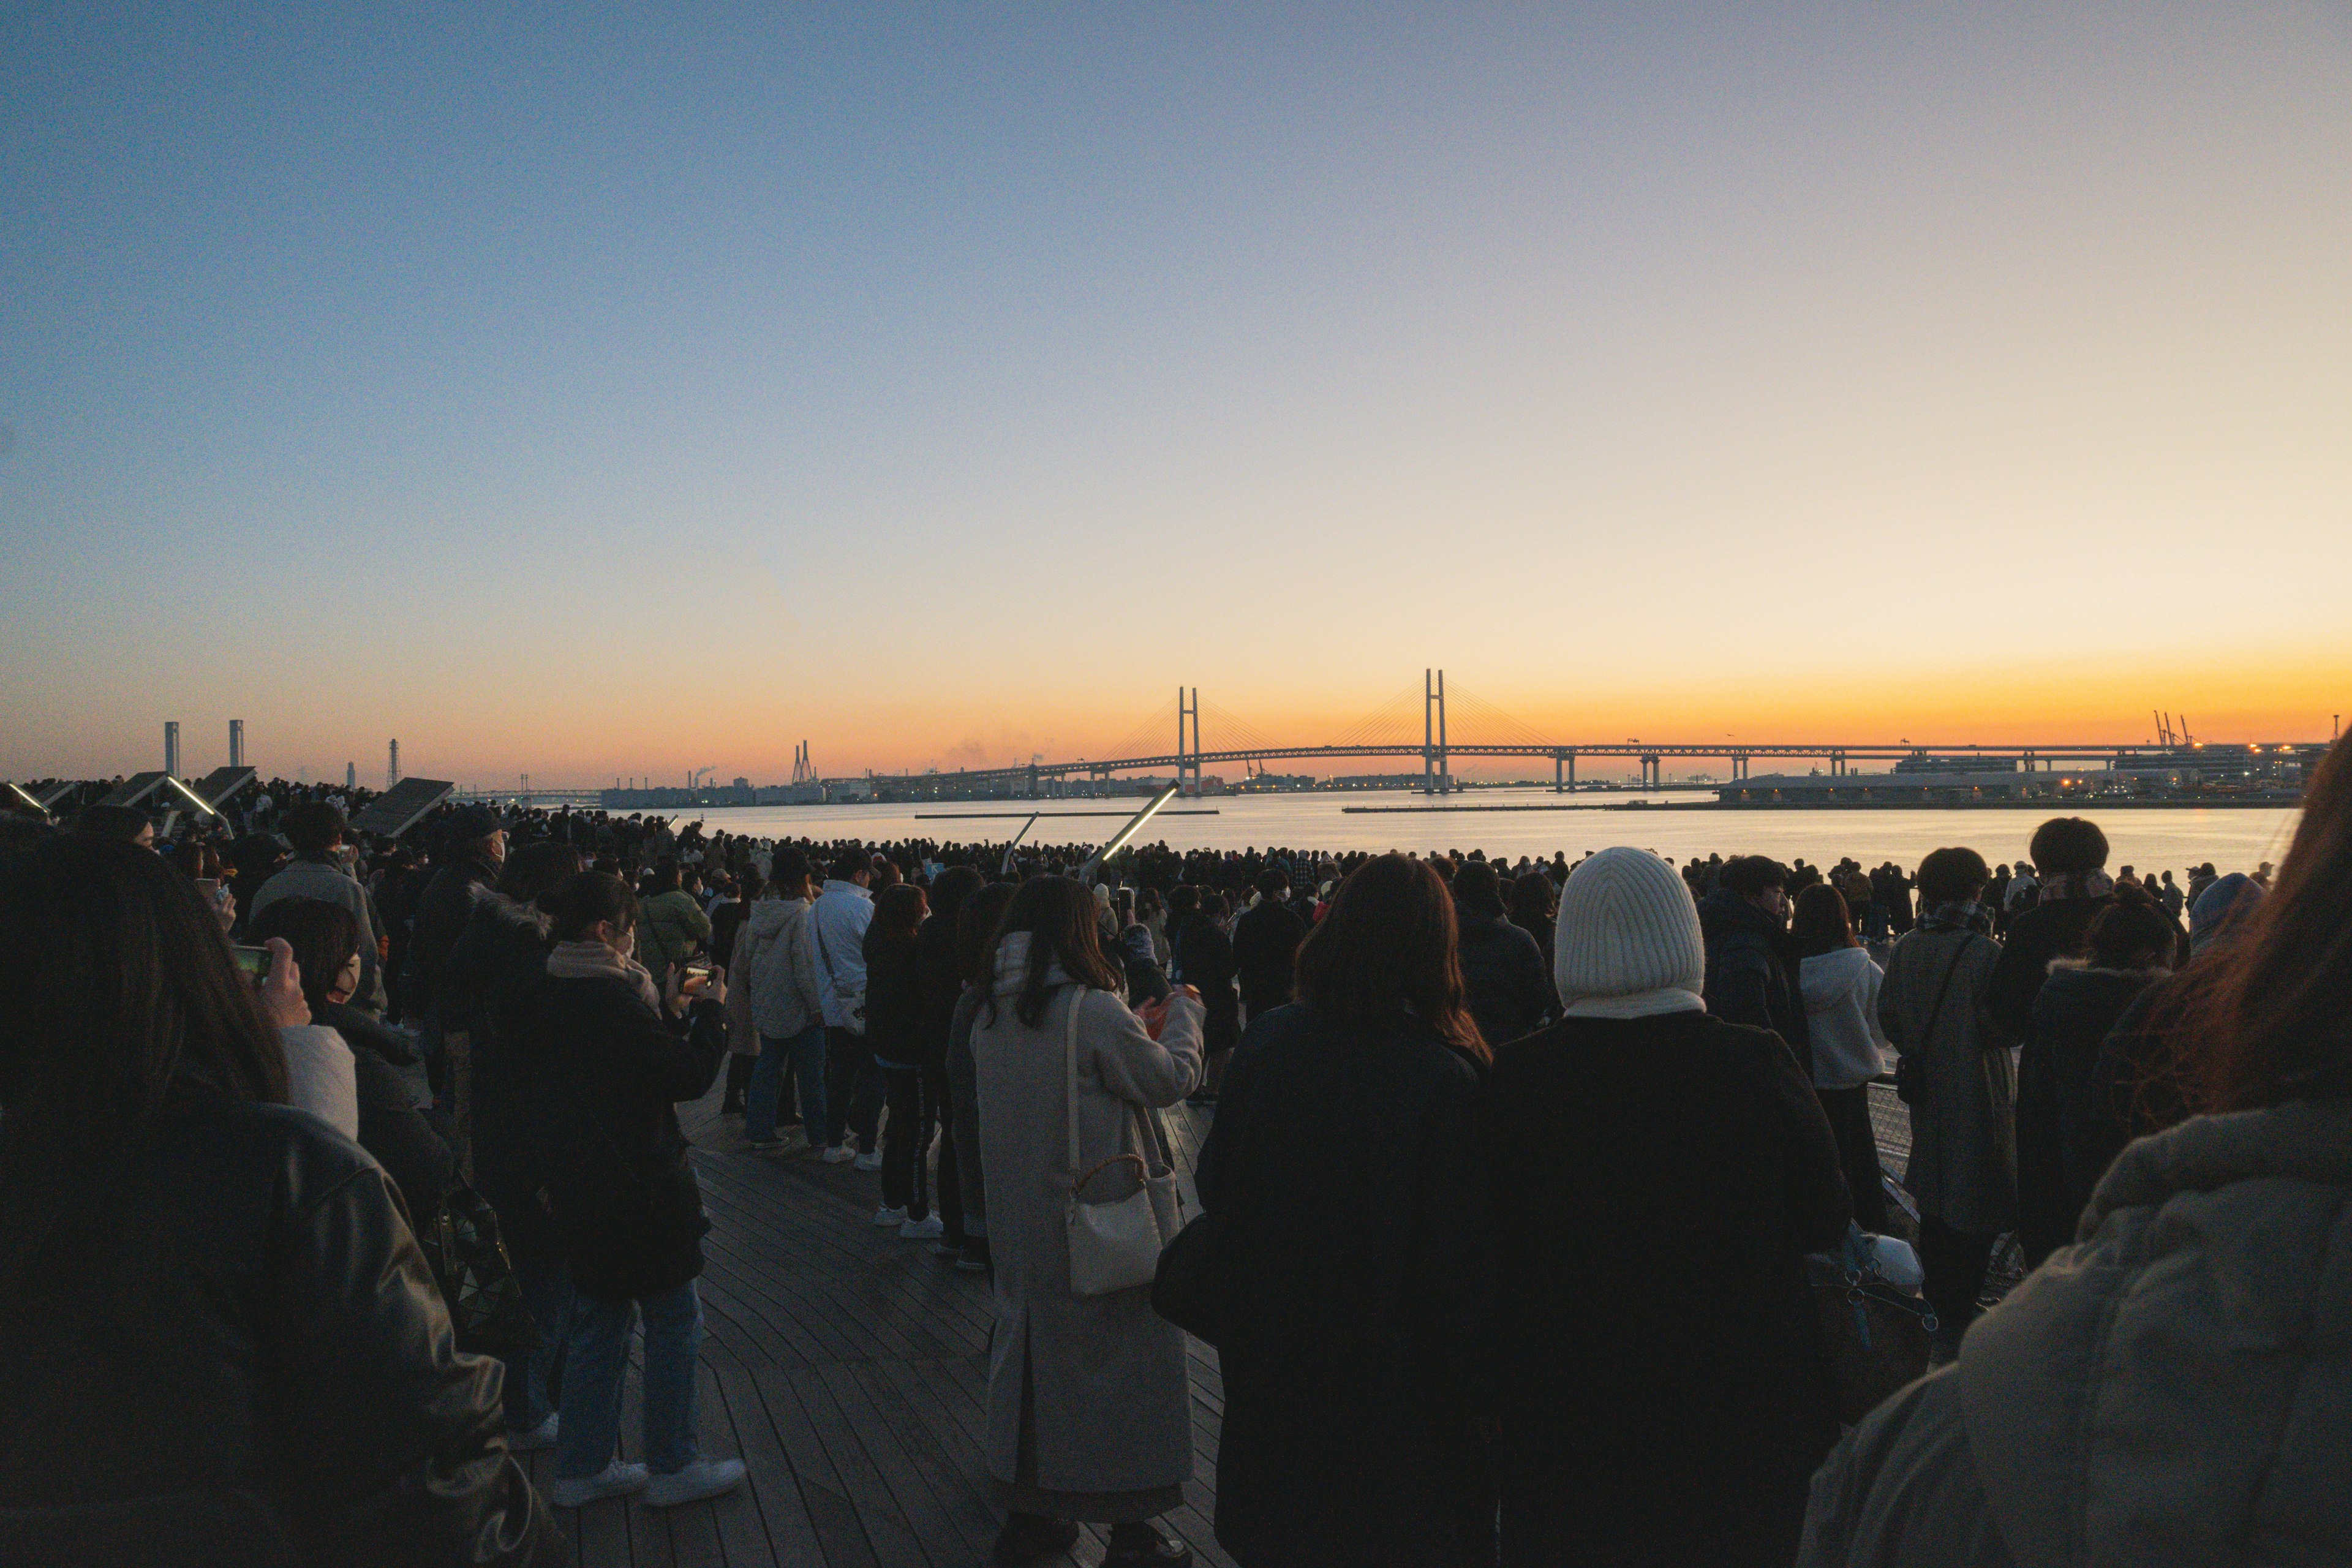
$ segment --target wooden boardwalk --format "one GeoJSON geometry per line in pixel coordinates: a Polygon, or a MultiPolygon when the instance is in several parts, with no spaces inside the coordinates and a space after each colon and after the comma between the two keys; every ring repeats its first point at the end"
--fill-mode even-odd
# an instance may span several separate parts
{"type": "MultiPolygon", "coordinates": [[[[719,1091],[682,1110],[712,1224],[700,1292],[707,1323],[700,1369],[701,1445],[708,1455],[741,1457],[750,1469],[746,1488],[728,1498],[664,1512],[622,1499],[558,1514],[582,1568],[656,1564],[822,1568],[959,1568],[985,1563],[1001,1518],[992,1507],[982,1449],[991,1312],[986,1276],[960,1273],[921,1244],[871,1225],[880,1178],[805,1156],[782,1163],[742,1151],[739,1118],[718,1116],[719,1091]]],[[[1195,1461],[1185,1508],[1163,1521],[1190,1543],[1199,1563],[1228,1566],[1210,1531],[1222,1389],[1213,1349],[1192,1344],[1195,1461]]],[[[1191,1156],[1207,1120],[1183,1110],[1171,1117],[1188,1205],[1191,1156]]],[[[636,1377],[630,1375],[621,1436],[625,1458],[639,1447],[636,1377]]],[[[1104,1552],[1103,1531],[1092,1528],[1064,1563],[1096,1564],[1104,1552]]],[[[526,1456],[542,1484],[553,1475],[551,1454],[526,1456]]]]}

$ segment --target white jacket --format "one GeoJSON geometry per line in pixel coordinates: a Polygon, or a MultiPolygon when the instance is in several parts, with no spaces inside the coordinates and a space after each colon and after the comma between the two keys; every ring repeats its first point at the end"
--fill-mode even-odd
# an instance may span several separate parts
{"type": "Polygon", "coordinates": [[[816,967],[821,979],[824,1021],[832,1027],[850,1028],[853,1013],[863,1013],[867,985],[862,942],[873,917],[873,900],[867,889],[853,882],[827,879],[811,911],[817,942],[816,967]]]}
{"type": "Polygon", "coordinates": [[[1837,1089],[1864,1085],[1885,1069],[1882,1051],[1886,1043],[1879,1023],[1877,1003],[1883,972],[1862,947],[1848,947],[1802,960],[1800,981],[1805,1005],[1816,1088],[1837,1089]]]}

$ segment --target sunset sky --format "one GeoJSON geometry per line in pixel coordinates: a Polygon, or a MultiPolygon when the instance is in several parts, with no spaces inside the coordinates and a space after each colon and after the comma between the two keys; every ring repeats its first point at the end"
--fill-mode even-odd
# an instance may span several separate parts
{"type": "Polygon", "coordinates": [[[0,777],[157,767],[164,720],[182,721],[189,771],[222,762],[231,716],[267,771],[381,778],[388,736],[409,772],[478,784],[785,776],[802,738],[825,773],[1102,754],[1189,687],[1264,737],[1328,742],[1442,665],[1455,689],[1559,741],[2141,741],[2163,706],[2210,740],[2322,739],[2352,699],[2352,11],[2339,5],[1793,7],[879,4],[569,9],[11,5],[0,18],[0,777]]]}

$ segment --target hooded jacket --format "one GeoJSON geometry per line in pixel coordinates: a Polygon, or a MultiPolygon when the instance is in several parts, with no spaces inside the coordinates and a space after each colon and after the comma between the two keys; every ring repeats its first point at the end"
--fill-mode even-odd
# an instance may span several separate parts
{"type": "Polygon", "coordinates": [[[2352,1275],[2352,1102],[2335,1100],[2200,1118],[2129,1146],[2097,1188],[2075,1245],[2060,1251],[1970,1330],[1957,1363],[1908,1387],[1863,1421],[1815,1477],[1800,1568],[2201,1568],[2352,1562],[2352,1509],[2346,1485],[2352,1399],[2345,1280],[2352,1275]]]}
{"type": "Polygon", "coordinates": [[[1842,1089],[1865,1085],[1885,1070],[1884,1037],[1877,1016],[1882,972],[1864,948],[1852,945],[1801,959],[1799,974],[1812,1055],[1812,1080],[1819,1089],[1842,1089]]]}
{"type": "Polygon", "coordinates": [[[772,899],[755,902],[739,942],[735,973],[748,982],[751,1016],[759,1034],[765,1039],[787,1040],[823,1022],[821,983],[807,921],[810,900],[772,899]]]}

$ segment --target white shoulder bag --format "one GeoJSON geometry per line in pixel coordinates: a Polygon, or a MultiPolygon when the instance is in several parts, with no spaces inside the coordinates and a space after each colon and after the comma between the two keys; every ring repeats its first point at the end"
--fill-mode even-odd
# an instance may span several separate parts
{"type": "MultiPolygon", "coordinates": [[[[1154,1280],[1163,1245],[1180,1228],[1174,1173],[1163,1165],[1156,1174],[1147,1155],[1127,1149],[1081,1173],[1076,1063],[1077,1031],[1087,987],[1072,986],[1065,1029],[1066,1081],[1069,1163],[1074,1178],[1067,1204],[1066,1225],[1072,1293],[1084,1297],[1101,1296],[1150,1285],[1154,1280]],[[1083,1201],[1087,1186],[1111,1166],[1132,1163],[1139,1181],[1135,1191],[1125,1198],[1098,1204],[1083,1201]]],[[[1129,1144],[1138,1111],[1122,1121],[1122,1146],[1129,1144]]]]}

